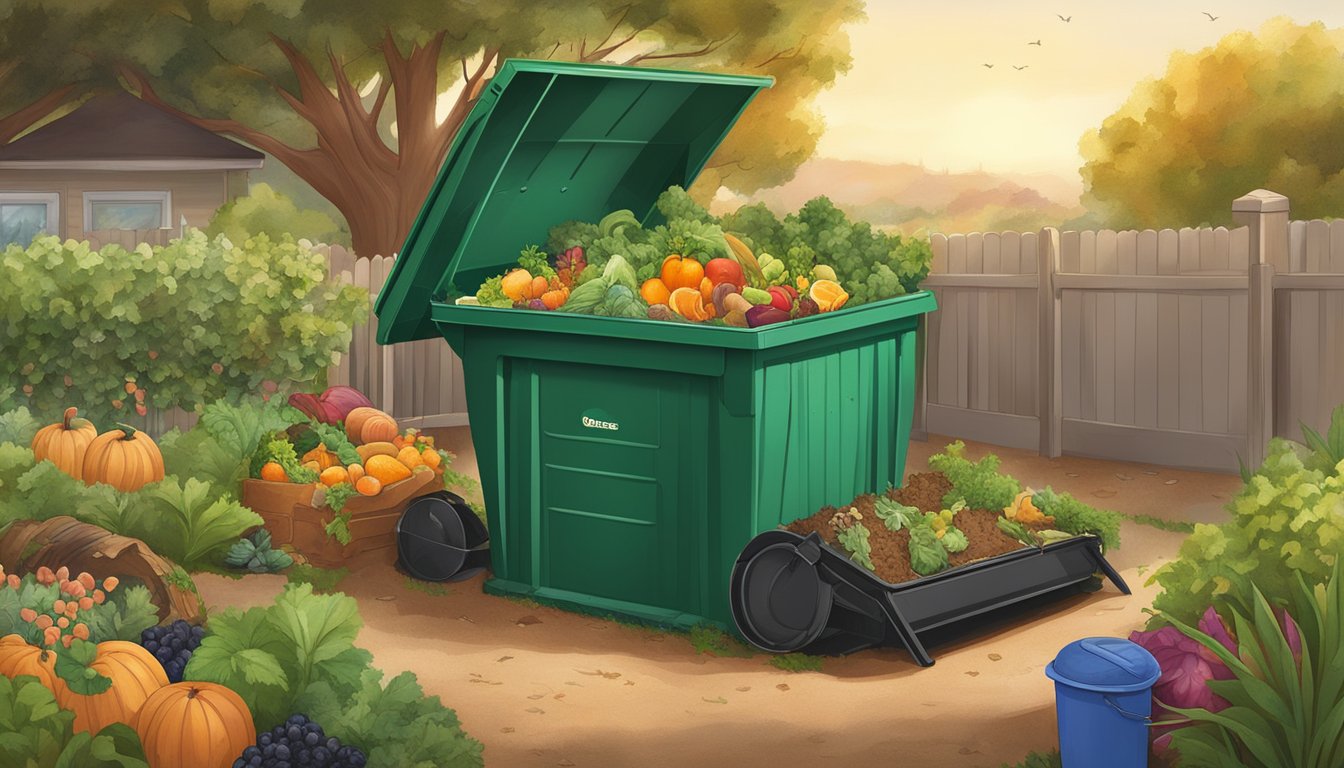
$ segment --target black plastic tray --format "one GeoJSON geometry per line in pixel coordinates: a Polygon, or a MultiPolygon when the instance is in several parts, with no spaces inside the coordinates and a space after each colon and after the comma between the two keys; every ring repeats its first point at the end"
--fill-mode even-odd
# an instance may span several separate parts
{"type": "Polygon", "coordinates": [[[1076,586],[1102,573],[1124,594],[1131,594],[1127,584],[1103,556],[1099,538],[1082,536],[1038,547],[1028,547],[907,582],[889,584],[827,544],[816,532],[805,537],[787,530],[772,530],[751,539],[732,569],[730,600],[735,623],[745,640],[764,650],[781,653],[799,651],[823,655],[842,655],[875,646],[900,643],[922,667],[934,664],[919,637],[922,633],[1043,595],[1076,586]]]}

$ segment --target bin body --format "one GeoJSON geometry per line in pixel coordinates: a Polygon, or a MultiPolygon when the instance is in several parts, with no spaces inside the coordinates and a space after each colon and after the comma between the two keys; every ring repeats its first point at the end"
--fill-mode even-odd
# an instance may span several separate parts
{"type": "Polygon", "coordinates": [[[914,335],[919,315],[936,308],[932,294],[921,292],[755,329],[457,305],[451,297],[475,293],[484,280],[511,268],[524,246],[546,243],[552,227],[570,221],[596,222],[621,209],[649,228],[659,223],[658,196],[671,185],[689,187],[753,97],[772,82],[769,78],[562,62],[505,60],[464,121],[375,305],[381,344],[444,336],[462,359],[468,408],[489,519],[493,573],[487,591],[524,595],[582,610],[684,626],[707,620],[731,628],[728,594],[731,565],[753,535],[837,501],[900,482],[914,404],[914,335]]]}
{"type": "Polygon", "coordinates": [[[1149,652],[1131,641],[1114,638],[1087,638],[1067,645],[1046,668],[1046,675],[1055,682],[1061,761],[1063,768],[1144,768],[1148,763],[1148,734],[1153,685],[1161,675],[1159,664],[1149,652]]]}
{"type": "Polygon", "coordinates": [[[684,343],[706,329],[673,327],[629,331],[643,338],[612,337],[622,325],[648,326],[646,321],[597,320],[608,336],[566,331],[573,318],[512,313],[510,328],[479,307],[436,307],[435,319],[463,363],[469,414],[491,529],[493,575],[486,590],[525,596],[599,614],[613,613],[685,628],[701,622],[732,627],[727,586],[736,557],[754,535],[811,513],[826,503],[901,482],[914,405],[914,345],[918,316],[932,306],[932,296],[922,293],[856,308],[851,316],[820,317],[773,339],[767,332],[733,329],[744,348],[726,348],[715,343],[684,343]]]}

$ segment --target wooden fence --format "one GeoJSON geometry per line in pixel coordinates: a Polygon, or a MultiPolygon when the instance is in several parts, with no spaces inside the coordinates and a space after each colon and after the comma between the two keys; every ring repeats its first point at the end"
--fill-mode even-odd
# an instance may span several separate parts
{"type": "MultiPolygon", "coordinates": [[[[328,374],[328,384],[345,384],[363,391],[374,404],[393,415],[405,427],[442,427],[467,425],[466,404],[461,362],[443,339],[437,338],[383,347],[376,342],[377,319],[370,310],[368,322],[356,327],[349,352],[328,374]]],[[[361,260],[341,246],[321,246],[329,252],[330,273],[369,292],[372,306],[392,269],[394,258],[381,256],[361,260]]]]}
{"type": "Polygon", "coordinates": [[[926,319],[921,403],[916,424],[925,431],[1038,450],[1045,455],[1075,454],[1223,471],[1235,471],[1239,457],[1258,463],[1270,435],[1300,439],[1299,421],[1322,429],[1334,405],[1344,402],[1344,221],[1290,222],[1287,198],[1258,190],[1233,202],[1235,228],[1173,230],[1012,233],[933,236],[934,266],[926,285],[937,294],[940,309],[926,319]]]}

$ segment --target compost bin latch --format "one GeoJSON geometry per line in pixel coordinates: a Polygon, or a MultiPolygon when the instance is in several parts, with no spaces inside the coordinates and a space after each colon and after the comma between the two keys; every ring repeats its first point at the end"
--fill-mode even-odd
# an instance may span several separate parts
{"type": "Polygon", "coordinates": [[[816,565],[821,557],[821,540],[818,532],[813,532],[797,544],[794,549],[800,558],[810,565],[816,565]]]}

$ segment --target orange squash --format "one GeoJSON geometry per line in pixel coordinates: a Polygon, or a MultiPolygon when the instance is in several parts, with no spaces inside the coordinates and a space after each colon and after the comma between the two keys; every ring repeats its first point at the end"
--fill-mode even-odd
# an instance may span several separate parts
{"type": "Polygon", "coordinates": [[[155,442],[145,433],[123,424],[120,429],[114,429],[100,435],[91,442],[85,454],[81,477],[86,484],[106,483],[123,492],[135,491],[150,483],[162,480],[165,474],[162,456],[155,442]]]}
{"type": "Polygon", "coordinates": [[[349,476],[348,472],[345,467],[338,465],[325,468],[319,475],[320,482],[327,487],[331,487],[344,482],[348,482],[349,476]]]}
{"type": "Polygon", "coordinates": [[[75,713],[74,728],[76,732],[86,731],[95,734],[108,725],[115,723],[131,724],[141,707],[152,694],[170,684],[162,666],[149,651],[134,642],[111,640],[97,644],[97,656],[88,666],[112,680],[111,687],[99,694],[83,695],[75,693],[62,683],[56,692],[57,704],[75,713]]]}
{"type": "Polygon", "coordinates": [[[351,464],[346,467],[348,480],[352,484],[357,483],[359,479],[365,476],[365,472],[362,464],[351,464]]]}
{"type": "Polygon", "coordinates": [[[399,431],[396,422],[391,416],[375,408],[361,407],[352,410],[347,416],[345,426],[348,438],[357,445],[374,442],[389,442],[399,435],[399,431]]]}
{"type": "Polygon", "coordinates": [[[376,496],[381,492],[383,484],[375,477],[368,475],[363,475],[355,484],[355,488],[358,493],[364,496],[376,496]]]}
{"type": "Polygon", "coordinates": [[[63,472],[77,479],[82,479],[83,461],[88,447],[97,436],[96,428],[91,422],[77,416],[77,408],[69,407],[65,411],[61,422],[43,427],[35,435],[31,443],[31,448],[36,462],[50,460],[63,472]]]}
{"type": "Polygon", "coordinates": [[[300,461],[305,464],[311,461],[316,462],[319,472],[331,467],[340,465],[338,457],[333,453],[327,449],[324,443],[320,443],[317,447],[306,453],[301,457],[300,461]]]}
{"type": "Polygon", "coordinates": [[[149,696],[140,709],[132,724],[141,741],[149,768],[229,768],[240,754],[257,739],[252,713],[241,697],[226,686],[205,682],[181,682],[162,687],[149,696]]]}
{"type": "Polygon", "coordinates": [[[533,277],[526,269],[515,269],[505,275],[501,280],[501,291],[510,299],[515,302],[524,302],[532,298],[531,293],[533,277]]]}
{"type": "Polygon", "coordinates": [[[37,677],[42,684],[54,693],[61,684],[54,670],[57,653],[30,644],[18,634],[11,634],[0,639],[0,674],[10,678],[25,675],[37,677]]]}
{"type": "Polygon", "coordinates": [[[706,308],[703,297],[698,288],[687,288],[674,289],[669,300],[669,307],[679,315],[694,322],[701,322],[711,319],[712,315],[706,308]]]}
{"type": "Polygon", "coordinates": [[[396,458],[404,465],[413,470],[415,467],[424,465],[424,462],[419,451],[412,445],[408,445],[400,450],[396,458]]]}
{"type": "Polygon", "coordinates": [[[394,457],[379,455],[372,457],[366,461],[364,467],[366,476],[371,476],[377,479],[384,487],[411,477],[411,469],[394,457]]]}
{"type": "Polygon", "coordinates": [[[421,453],[421,459],[424,465],[437,470],[442,463],[442,456],[431,446],[424,449],[421,453]]]}
{"type": "Polygon", "coordinates": [[[665,258],[661,267],[660,277],[663,283],[669,291],[675,292],[678,288],[693,288],[698,290],[704,277],[704,268],[696,259],[673,254],[665,258]]]}
{"type": "Polygon", "coordinates": [[[547,291],[539,297],[548,310],[555,310],[562,306],[567,300],[569,296],[569,289],[564,287],[557,289],[552,289],[547,291]]]}

